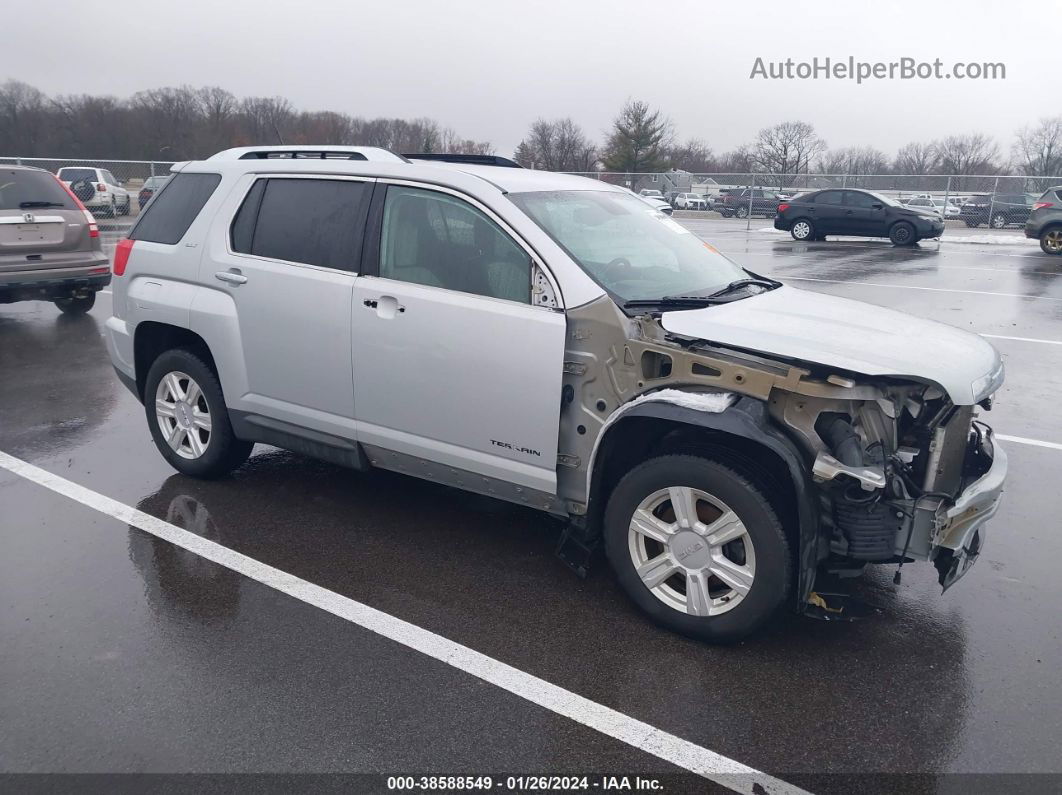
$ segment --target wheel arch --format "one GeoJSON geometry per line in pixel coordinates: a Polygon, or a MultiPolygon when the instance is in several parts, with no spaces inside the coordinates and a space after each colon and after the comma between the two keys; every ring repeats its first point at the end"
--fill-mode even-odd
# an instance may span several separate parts
{"type": "Polygon", "coordinates": [[[819,555],[819,528],[818,503],[808,470],[796,445],[773,424],[762,401],[743,396],[723,412],[711,413],[663,401],[645,400],[623,411],[623,416],[610,423],[596,444],[590,468],[589,505],[593,517],[601,517],[611,491],[626,472],[648,458],[670,454],[693,454],[719,461],[761,485],[782,522],[796,555],[798,575],[797,607],[804,605],[812,588],[819,555]]]}
{"type": "Polygon", "coordinates": [[[137,324],[134,334],[134,360],[137,396],[143,402],[145,385],[147,374],[155,360],[166,351],[178,348],[190,350],[200,356],[217,375],[218,371],[211,350],[204,339],[191,330],[170,324],[153,321],[143,321],[137,324]]]}

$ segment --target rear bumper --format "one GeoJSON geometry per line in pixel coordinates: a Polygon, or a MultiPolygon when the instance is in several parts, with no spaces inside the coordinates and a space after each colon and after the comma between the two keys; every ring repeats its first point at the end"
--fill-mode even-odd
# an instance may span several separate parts
{"type": "Polygon", "coordinates": [[[773,224],[774,228],[783,231],[790,231],[791,225],[782,215],[776,215],[773,224]]]}
{"type": "Polygon", "coordinates": [[[111,361],[119,380],[139,398],[136,379],[134,347],[133,337],[125,320],[111,315],[104,324],[104,338],[111,361]]]}
{"type": "Polygon", "coordinates": [[[108,285],[112,279],[109,270],[102,273],[90,273],[89,271],[105,267],[107,262],[105,259],[91,268],[64,269],[58,272],[50,270],[21,272],[16,274],[9,273],[0,275],[0,303],[8,303],[21,300],[48,299],[56,297],[65,297],[73,293],[98,291],[108,285]]]}

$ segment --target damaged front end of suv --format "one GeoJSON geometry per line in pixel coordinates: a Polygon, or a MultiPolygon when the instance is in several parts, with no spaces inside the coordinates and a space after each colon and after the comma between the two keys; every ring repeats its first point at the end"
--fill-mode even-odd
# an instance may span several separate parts
{"type": "Polygon", "coordinates": [[[690,453],[722,461],[758,484],[785,524],[796,573],[794,593],[798,610],[819,601],[813,589],[817,572],[857,575],[868,564],[932,561],[945,590],[967,571],[985,544],[985,523],[997,510],[1006,472],[1006,457],[988,426],[977,419],[978,409],[988,410],[1003,378],[1003,366],[993,347],[974,335],[876,307],[782,287],[727,306],[628,314],[607,298],[569,313],[559,484],[572,515],[593,527],[595,502],[633,462],[668,453],[690,453]],[[897,355],[909,359],[907,368],[896,366],[897,355]]]}

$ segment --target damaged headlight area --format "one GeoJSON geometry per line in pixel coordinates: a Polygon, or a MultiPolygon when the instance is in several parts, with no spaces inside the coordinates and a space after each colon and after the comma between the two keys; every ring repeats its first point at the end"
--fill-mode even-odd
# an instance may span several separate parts
{"type": "MultiPolygon", "coordinates": [[[[918,384],[857,385],[853,380],[837,377],[832,380],[860,394],[851,400],[774,391],[770,403],[773,416],[793,432],[813,458],[812,476],[820,491],[824,535],[828,537],[829,567],[841,571],[859,570],[864,564],[933,561],[939,573],[939,583],[946,589],[968,570],[984,545],[984,524],[997,508],[1007,461],[992,437],[991,428],[975,419],[976,406],[956,406],[940,388],[918,384]]],[[[983,408],[991,407],[988,399],[980,401],[983,408]]]]}

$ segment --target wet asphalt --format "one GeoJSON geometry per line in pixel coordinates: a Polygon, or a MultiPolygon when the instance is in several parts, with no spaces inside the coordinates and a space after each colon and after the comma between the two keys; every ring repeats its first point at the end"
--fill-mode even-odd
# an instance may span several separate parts
{"type": "MultiPolygon", "coordinates": [[[[0,306],[0,450],[343,595],[351,597],[733,759],[817,791],[851,791],[854,775],[879,774],[858,784],[868,790],[952,791],[946,773],[1062,773],[1062,684],[1059,679],[1062,533],[1062,450],[1010,442],[1009,486],[980,561],[964,580],[941,596],[931,567],[908,565],[896,587],[892,567],[874,570],[847,587],[877,609],[861,623],[828,623],[786,614],[756,638],[725,649],[683,639],[652,626],[627,602],[603,562],[581,581],[552,556],[558,526],[542,514],[389,473],[360,474],[264,446],[228,480],[201,482],[175,474],[153,448],[142,408],[114,377],[100,332],[111,305],[103,293],[91,315],[69,319],[45,302],[0,306]]],[[[677,768],[196,556],[0,469],[0,772],[356,772],[677,774],[677,768]]],[[[680,221],[745,266],[800,287],[865,300],[983,333],[1036,341],[991,338],[1006,360],[1008,380],[987,420],[1002,434],[1062,444],[1062,263],[1029,245],[925,242],[907,251],[880,242],[834,241],[801,244],[763,229],[771,223],[680,221]]],[[[1059,785],[1056,778],[1033,780],[1033,788],[1059,785]]]]}

